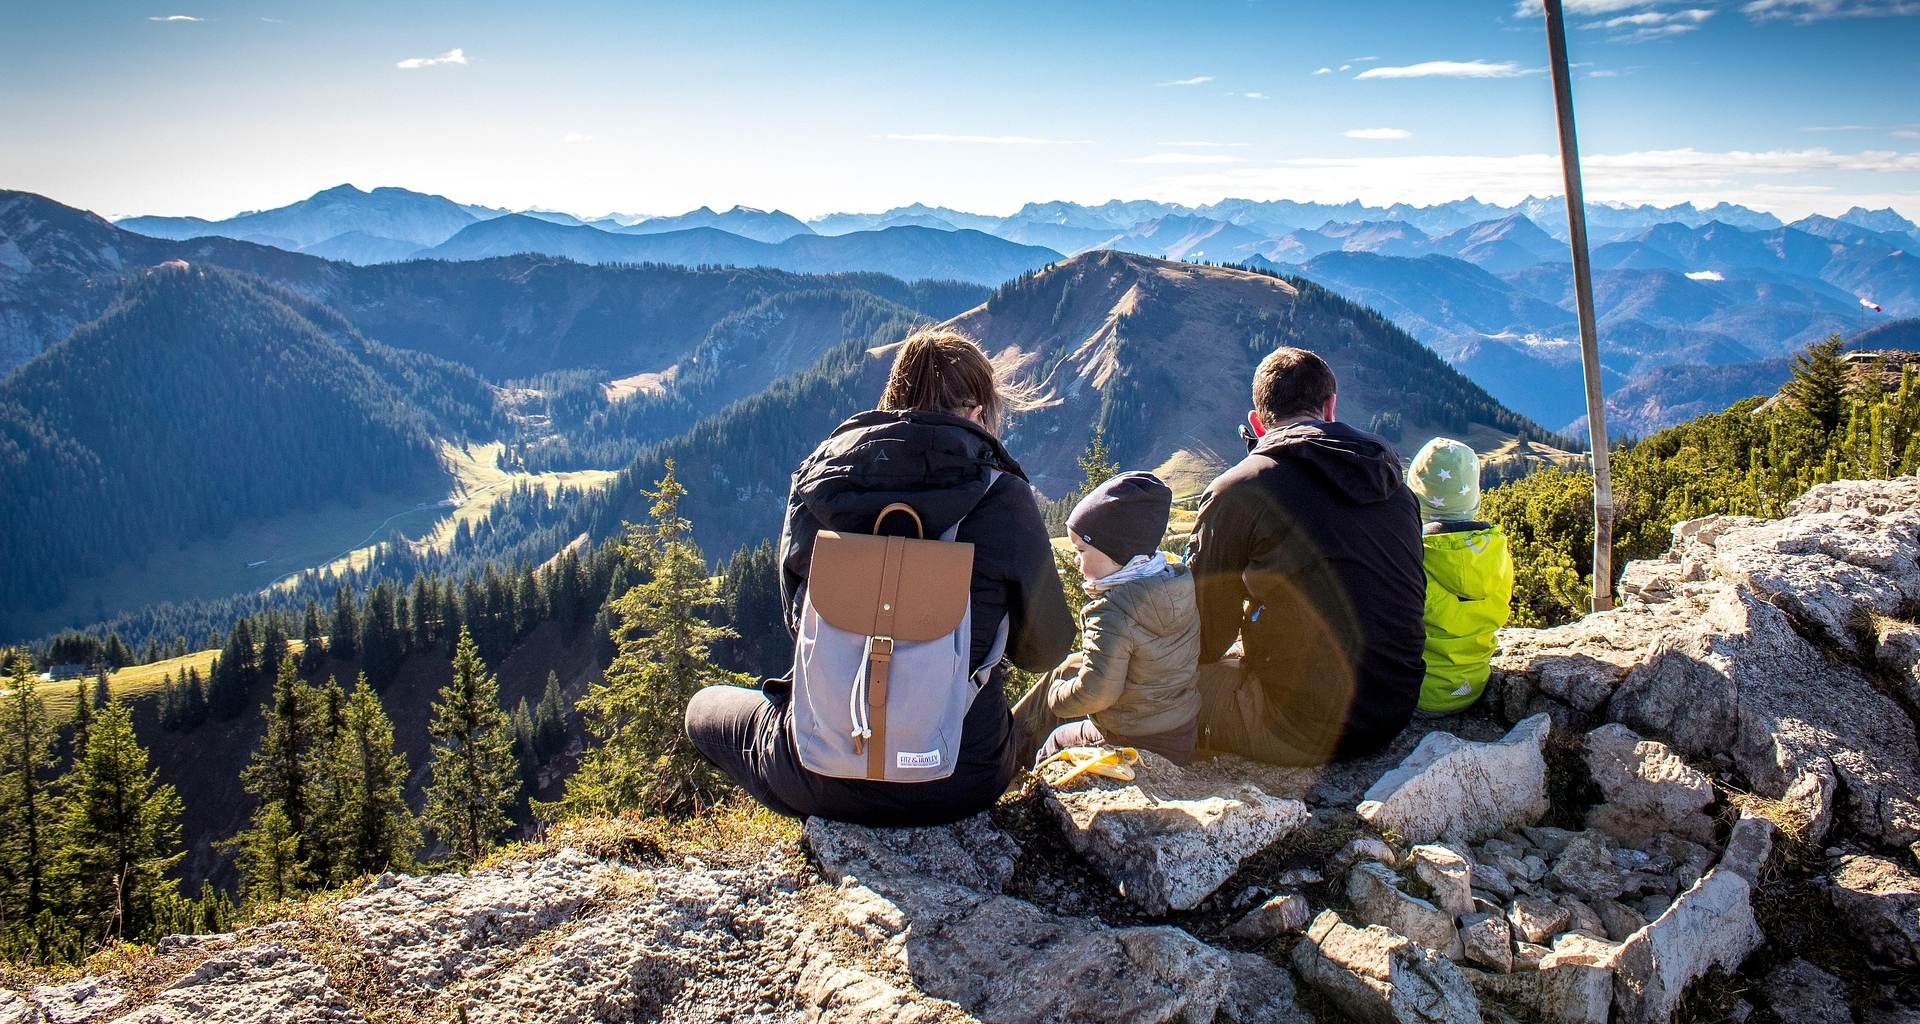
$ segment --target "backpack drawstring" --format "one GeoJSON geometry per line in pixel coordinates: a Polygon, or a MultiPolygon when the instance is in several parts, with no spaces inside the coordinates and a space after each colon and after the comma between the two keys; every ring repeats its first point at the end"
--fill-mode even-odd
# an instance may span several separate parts
{"type": "Polygon", "coordinates": [[[869,676],[873,655],[874,637],[868,637],[865,642],[860,667],[850,691],[850,718],[852,725],[852,735],[855,754],[864,754],[867,741],[871,738],[869,698],[869,676]]]}

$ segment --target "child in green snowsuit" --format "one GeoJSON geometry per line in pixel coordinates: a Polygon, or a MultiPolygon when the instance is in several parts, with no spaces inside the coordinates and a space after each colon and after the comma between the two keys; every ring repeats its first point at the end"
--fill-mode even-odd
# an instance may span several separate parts
{"type": "Polygon", "coordinates": [[[1496,630],[1508,622],[1514,572],[1506,538],[1499,528],[1477,518],[1480,510],[1479,465],[1475,452],[1462,442],[1436,437],[1418,451],[1408,472],[1408,482],[1419,502],[1425,523],[1423,541],[1427,591],[1425,605],[1425,673],[1417,710],[1430,716],[1462,711],[1480,698],[1488,680],[1496,630]]]}

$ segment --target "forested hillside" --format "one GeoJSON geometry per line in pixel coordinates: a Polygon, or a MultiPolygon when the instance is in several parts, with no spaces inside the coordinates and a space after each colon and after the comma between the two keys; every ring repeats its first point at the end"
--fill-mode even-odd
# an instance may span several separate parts
{"type": "Polygon", "coordinates": [[[492,420],[491,396],[469,376],[420,356],[366,344],[342,323],[323,330],[270,289],[218,268],[173,262],[149,270],[106,315],[39,355],[0,385],[0,490],[9,495],[9,511],[0,529],[0,607],[50,603],[60,596],[62,578],[141,558],[148,550],[227,529],[234,523],[340,497],[387,491],[419,475],[437,472],[433,439],[487,427],[492,420]]]}

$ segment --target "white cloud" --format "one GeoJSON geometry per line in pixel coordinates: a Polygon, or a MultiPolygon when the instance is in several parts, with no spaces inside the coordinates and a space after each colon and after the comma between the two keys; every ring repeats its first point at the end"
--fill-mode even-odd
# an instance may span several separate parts
{"type": "MultiPolygon", "coordinates": [[[[1867,150],[1841,154],[1824,149],[1713,152],[1679,149],[1590,155],[1583,158],[1588,200],[1669,205],[1683,201],[1740,203],[1792,217],[1855,205],[1909,207],[1920,205],[1920,152],[1867,150]]],[[[1372,204],[1445,202],[1469,194],[1491,202],[1512,203],[1528,196],[1557,195],[1562,185],[1558,155],[1545,152],[1510,156],[1462,156],[1450,155],[1300,158],[1208,170],[1161,180],[1138,197],[1190,203],[1212,202],[1224,197],[1340,202],[1356,199],[1372,204]]]]}
{"type": "Polygon", "coordinates": [[[1212,76],[1198,76],[1180,80],[1157,83],[1158,87],[1190,86],[1202,84],[1215,80],[1212,76]]]}
{"type": "Polygon", "coordinates": [[[1893,137],[1905,139],[1920,139],[1920,130],[1908,128],[1893,130],[1890,134],[1893,137]]]}
{"type": "Polygon", "coordinates": [[[1337,70],[1343,72],[1351,69],[1352,65],[1351,63],[1344,63],[1339,66],[1337,70]]]}
{"type": "Polygon", "coordinates": [[[1588,72],[1586,77],[1591,78],[1606,78],[1619,77],[1620,71],[1610,69],[1601,69],[1588,72]]]}
{"type": "Polygon", "coordinates": [[[1313,75],[1322,75],[1332,73],[1333,69],[1330,67],[1321,67],[1312,72],[1313,75]]]}
{"type": "Polygon", "coordinates": [[[1182,153],[1172,152],[1153,154],[1146,156],[1125,159],[1119,162],[1139,164],[1165,164],[1210,165],[1238,163],[1245,162],[1238,158],[1217,154],[1182,153]]]}
{"type": "Polygon", "coordinates": [[[1894,17],[1920,14],[1920,0],[1751,0],[1742,7],[1743,11],[1756,20],[1789,19],[1804,22],[1843,17],[1894,17]]]}
{"type": "Polygon", "coordinates": [[[562,137],[564,143],[573,143],[593,140],[594,136],[589,134],[575,133],[568,133],[562,137]]]}
{"type": "Polygon", "coordinates": [[[150,16],[147,20],[155,22],[201,22],[205,20],[204,18],[180,14],[160,16],[150,16]]]}
{"type": "Polygon", "coordinates": [[[1218,148],[1228,144],[1210,141],[1169,141],[1156,143],[1164,147],[1189,147],[1218,148]]]}
{"type": "MultiPolygon", "coordinates": [[[[1566,14],[1577,16],[1591,16],[1604,15],[1622,11],[1656,6],[1659,0],[1567,0],[1562,5],[1566,14]]],[[[1518,0],[1513,12],[1516,18],[1540,18],[1544,16],[1541,0],[1518,0]]]]}
{"type": "Polygon", "coordinates": [[[1606,30],[1614,32],[1608,41],[1632,43],[1667,38],[1695,31],[1715,14],[1714,10],[1699,8],[1690,8],[1674,11],[1648,10],[1614,17],[1586,24],[1581,28],[1606,30]]]}
{"type": "Polygon", "coordinates": [[[1241,94],[1244,98],[1260,100],[1271,98],[1266,94],[1258,92],[1246,92],[1241,94]]]}
{"type": "Polygon", "coordinates": [[[1539,68],[1523,68],[1513,61],[1494,63],[1477,59],[1470,61],[1452,61],[1448,60],[1430,61],[1404,66],[1385,66],[1368,69],[1356,76],[1356,80],[1377,79],[1397,79],[1435,77],[1472,78],[1508,78],[1541,72],[1539,68]]]}
{"type": "Polygon", "coordinates": [[[1697,281],[1717,282],[1724,281],[1724,276],[1717,271],[1705,270],[1685,273],[1685,277],[1697,281]]]}
{"type": "Polygon", "coordinates": [[[396,68],[409,70],[441,65],[467,65],[469,61],[462,48],[455,48],[436,57],[424,58],[411,58],[400,61],[396,64],[396,68]]]}
{"type": "Polygon", "coordinates": [[[1382,59],[1376,55],[1370,55],[1361,57],[1351,58],[1348,63],[1357,63],[1376,62],[1382,59]]]}
{"type": "Polygon", "coordinates": [[[1091,140],[1056,140],[1019,136],[994,136],[933,133],[896,134],[890,133],[880,137],[892,140],[922,142],[1009,145],[1080,145],[1091,144],[1091,140]]]}
{"type": "Polygon", "coordinates": [[[1356,139],[1375,140],[1399,140],[1411,138],[1413,133],[1404,129],[1392,128],[1367,128],[1350,130],[1342,133],[1345,137],[1356,139]]]}

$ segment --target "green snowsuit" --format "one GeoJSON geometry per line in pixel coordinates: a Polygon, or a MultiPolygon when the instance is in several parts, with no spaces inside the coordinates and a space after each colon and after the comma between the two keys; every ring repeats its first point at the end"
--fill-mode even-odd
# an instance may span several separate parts
{"type": "Polygon", "coordinates": [[[1447,713],[1466,708],[1480,698],[1490,674],[1490,658],[1495,646],[1495,631],[1509,619],[1514,572],[1506,537],[1496,525],[1476,529],[1428,533],[1422,536],[1427,587],[1423,619],[1426,632],[1424,651],[1425,671],[1418,707],[1422,712],[1447,713]]]}

